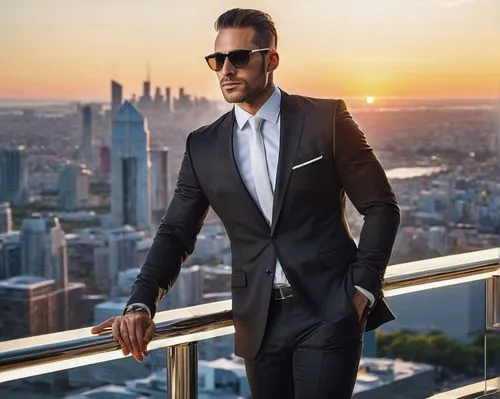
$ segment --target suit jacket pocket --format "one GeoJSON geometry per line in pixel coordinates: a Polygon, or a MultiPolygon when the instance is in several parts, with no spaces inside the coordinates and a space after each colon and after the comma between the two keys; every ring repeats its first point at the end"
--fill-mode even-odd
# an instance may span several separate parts
{"type": "Polygon", "coordinates": [[[319,161],[323,159],[323,155],[320,155],[308,160],[299,162],[292,167],[292,170],[296,170],[301,168],[319,161]]]}
{"type": "Polygon", "coordinates": [[[245,272],[243,271],[234,271],[231,275],[231,288],[245,288],[247,285],[247,277],[245,272]]]}

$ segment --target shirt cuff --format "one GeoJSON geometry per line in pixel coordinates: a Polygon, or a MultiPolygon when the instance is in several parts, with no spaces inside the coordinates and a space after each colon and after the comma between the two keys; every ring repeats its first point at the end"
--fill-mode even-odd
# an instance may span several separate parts
{"type": "Polygon", "coordinates": [[[148,306],[142,303],[133,303],[127,306],[136,306],[141,308],[145,310],[150,318],[151,318],[151,312],[148,306]]]}
{"type": "Polygon", "coordinates": [[[358,286],[354,286],[357,290],[361,292],[368,300],[369,302],[369,307],[372,307],[375,301],[374,295],[365,289],[358,286]]]}

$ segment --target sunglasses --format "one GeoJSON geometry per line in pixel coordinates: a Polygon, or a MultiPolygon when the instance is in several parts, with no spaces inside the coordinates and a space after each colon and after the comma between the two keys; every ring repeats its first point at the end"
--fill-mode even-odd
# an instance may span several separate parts
{"type": "Polygon", "coordinates": [[[230,51],[226,53],[222,53],[218,52],[207,56],[205,58],[209,67],[214,71],[219,71],[223,68],[226,58],[228,58],[232,65],[236,68],[243,68],[247,66],[249,62],[251,53],[260,52],[266,52],[270,50],[270,48],[263,48],[259,49],[239,49],[230,51]]]}

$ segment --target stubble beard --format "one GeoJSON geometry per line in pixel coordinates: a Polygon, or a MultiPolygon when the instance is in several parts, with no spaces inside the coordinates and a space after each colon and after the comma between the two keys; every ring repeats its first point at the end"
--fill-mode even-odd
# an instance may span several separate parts
{"type": "MultiPolygon", "coordinates": [[[[240,88],[236,91],[229,93],[225,92],[221,86],[222,93],[224,98],[227,102],[232,104],[237,103],[249,102],[258,97],[261,92],[265,90],[265,83],[261,88],[258,83],[250,84],[248,81],[236,80],[240,84],[240,88]]],[[[263,60],[261,68],[261,73],[265,75],[266,69],[266,64],[263,60]]]]}
{"type": "Polygon", "coordinates": [[[226,92],[221,86],[223,96],[225,100],[229,103],[233,104],[234,103],[241,103],[247,101],[249,97],[249,87],[247,82],[243,82],[239,81],[238,83],[240,83],[240,87],[236,90],[230,92],[226,92]]]}
{"type": "Polygon", "coordinates": [[[231,104],[235,103],[239,103],[250,102],[254,99],[257,98],[262,91],[266,89],[259,87],[259,85],[250,85],[246,82],[241,82],[241,87],[236,91],[228,93],[222,89],[223,96],[226,101],[231,104]]]}

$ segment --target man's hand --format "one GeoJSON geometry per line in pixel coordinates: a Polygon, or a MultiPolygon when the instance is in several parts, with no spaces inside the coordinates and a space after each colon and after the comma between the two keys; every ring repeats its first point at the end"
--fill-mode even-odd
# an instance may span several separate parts
{"type": "Polygon", "coordinates": [[[357,289],[353,297],[353,302],[358,314],[358,320],[361,321],[361,318],[365,309],[368,304],[368,298],[359,291],[357,289]]]}
{"type": "Polygon", "coordinates": [[[124,315],[126,316],[113,317],[96,326],[91,329],[91,334],[99,334],[105,329],[111,327],[113,336],[121,348],[125,356],[130,353],[137,361],[141,362],[148,353],[147,346],[151,340],[155,331],[155,325],[151,318],[144,312],[134,312],[124,315]]]}

